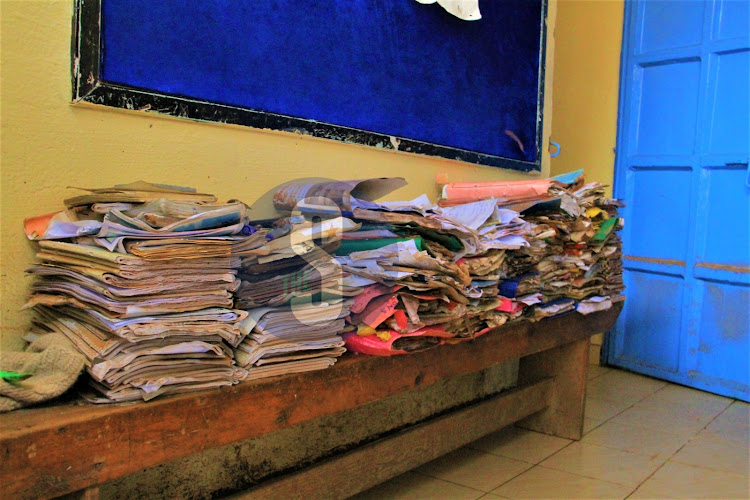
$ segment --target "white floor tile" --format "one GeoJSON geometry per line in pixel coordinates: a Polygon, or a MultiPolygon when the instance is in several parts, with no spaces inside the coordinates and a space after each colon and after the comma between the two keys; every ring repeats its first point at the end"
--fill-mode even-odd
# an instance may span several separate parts
{"type": "Polygon", "coordinates": [[[591,444],[577,442],[568,446],[544,461],[539,465],[609,482],[635,487],[646,479],[663,464],[665,460],[642,454],[623,451],[591,444]]]}
{"type": "Polygon", "coordinates": [[[587,394],[593,398],[609,400],[617,402],[623,402],[636,403],[653,393],[667,385],[665,382],[647,377],[618,370],[613,370],[592,380],[588,383],[587,394]]]}
{"type": "Polygon", "coordinates": [[[670,457],[682,447],[689,440],[689,436],[684,436],[662,432],[655,430],[608,421],[584,436],[580,442],[610,447],[616,449],[665,458],[670,457]]]}
{"type": "Polygon", "coordinates": [[[472,443],[469,447],[479,450],[530,463],[539,463],[571,442],[570,440],[514,427],[509,427],[498,432],[491,434],[472,443]]]}
{"type": "Polygon", "coordinates": [[[690,437],[696,434],[721,413],[721,409],[713,408],[678,408],[662,407],[657,409],[637,404],[613,418],[611,422],[619,423],[690,437]]]}
{"type": "Polygon", "coordinates": [[[597,428],[606,422],[605,420],[599,420],[587,417],[584,417],[583,428],[582,434],[585,435],[597,428]]]}
{"type": "Polygon", "coordinates": [[[590,364],[588,368],[588,379],[591,380],[611,371],[613,370],[609,367],[605,367],[594,364],[590,364]]]}
{"type": "Polygon", "coordinates": [[[512,499],[624,499],[634,488],[573,474],[540,466],[535,467],[505,484],[493,492],[499,495],[512,499]]]}
{"type": "Polygon", "coordinates": [[[722,471],[718,471],[672,462],[668,462],[650,478],[642,484],[634,494],[633,498],[685,498],[696,499],[700,498],[719,499],[746,499],[750,490],[750,477],[722,471]]]}
{"type": "Polygon", "coordinates": [[[678,408],[683,409],[702,409],[715,411],[717,414],[724,410],[732,403],[732,399],[691,388],[673,384],[670,384],[643,399],[638,405],[655,409],[662,409],[666,408],[672,411],[678,408]]]}
{"type": "Polygon", "coordinates": [[[750,405],[739,401],[735,401],[714,420],[707,426],[708,430],[722,434],[732,439],[743,440],[750,430],[750,405]]]}
{"type": "Polygon", "coordinates": [[[532,464],[468,448],[462,448],[415,469],[418,472],[433,477],[485,492],[489,492],[531,467],[532,464]]]}
{"type": "Polygon", "coordinates": [[[585,416],[593,419],[605,421],[610,419],[621,413],[631,407],[633,404],[629,402],[621,401],[614,401],[603,399],[598,399],[592,396],[586,397],[585,410],[585,416]]]}
{"type": "Polygon", "coordinates": [[[750,435],[745,434],[744,439],[737,440],[729,438],[722,434],[704,430],[692,439],[675,455],[670,460],[691,465],[745,475],[750,475],[750,435]]]}
{"type": "Polygon", "coordinates": [[[486,493],[413,472],[407,472],[355,496],[350,500],[475,500],[481,497],[486,493]]]}

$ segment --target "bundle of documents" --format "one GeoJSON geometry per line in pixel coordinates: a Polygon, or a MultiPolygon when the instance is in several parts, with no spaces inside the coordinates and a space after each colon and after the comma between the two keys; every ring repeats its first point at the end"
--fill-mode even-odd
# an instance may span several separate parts
{"type": "Polygon", "coordinates": [[[136,318],[130,321],[112,322],[96,313],[70,306],[52,307],[37,305],[34,311],[33,333],[38,335],[54,332],[64,333],[85,357],[91,391],[84,392],[84,396],[92,402],[117,402],[152,399],[158,396],[235,384],[246,377],[246,372],[234,365],[231,352],[224,338],[228,332],[239,337],[238,324],[245,314],[228,310],[206,310],[190,314],[178,314],[148,318],[136,318]]]}
{"type": "Polygon", "coordinates": [[[35,277],[27,307],[33,307],[36,334],[55,331],[64,333],[86,357],[90,384],[97,394],[88,397],[97,402],[148,399],[161,395],[234,384],[246,377],[246,371],[234,364],[232,347],[238,346],[249,332],[248,313],[234,308],[234,294],[240,283],[236,275],[243,255],[252,254],[265,243],[264,232],[248,225],[244,203],[215,204],[213,195],[197,194],[190,189],[139,183],[94,191],[90,194],[66,200],[68,207],[64,217],[54,214],[26,221],[27,236],[39,242],[38,262],[27,271],[35,277]]]}
{"type": "Polygon", "coordinates": [[[614,231],[622,227],[622,220],[616,217],[616,210],[620,202],[605,199],[603,186],[597,183],[584,185],[577,180],[570,185],[576,185],[578,189],[558,192],[559,197],[527,207],[521,215],[534,228],[526,234],[531,244],[505,259],[508,264],[504,270],[507,278],[500,282],[500,295],[509,300],[521,295],[539,302],[524,313],[529,319],[539,319],[576,309],[579,302],[584,301],[585,305],[577,309],[584,314],[611,307],[613,299],[603,300],[603,296],[618,295],[622,290],[621,243],[614,231]]]}
{"type": "Polygon", "coordinates": [[[338,299],[327,303],[295,302],[283,307],[266,307],[249,310],[249,314],[252,321],[252,332],[234,350],[237,363],[247,369],[249,380],[288,373],[294,373],[321,369],[331,366],[345,351],[340,333],[346,329],[345,318],[349,315],[350,301],[338,299]]]}
{"type": "Polygon", "coordinates": [[[316,294],[322,294],[336,298],[350,296],[359,292],[358,288],[352,289],[341,282],[342,268],[331,257],[340,241],[341,235],[360,227],[348,218],[336,217],[315,225],[299,216],[279,219],[270,231],[266,232],[262,245],[254,251],[242,254],[239,275],[242,282],[236,294],[238,306],[247,309],[262,306],[276,306],[286,304],[292,300],[304,300],[316,294]]]}
{"type": "Polygon", "coordinates": [[[508,321],[522,318],[536,320],[577,310],[583,314],[610,308],[613,301],[622,300],[621,242],[615,232],[623,223],[615,214],[620,202],[604,199],[604,187],[597,183],[584,184],[581,171],[553,179],[504,183],[449,185],[443,190],[447,197],[437,206],[430,205],[423,197],[405,202],[376,203],[368,199],[365,208],[359,208],[357,200],[353,197],[352,217],[362,228],[344,235],[335,260],[351,273],[373,281],[355,301],[349,320],[358,330],[344,334],[348,349],[363,353],[386,355],[403,353],[475,337],[508,321]]]}
{"type": "MultiPolygon", "coordinates": [[[[357,330],[344,333],[348,348],[358,352],[379,351],[383,354],[411,352],[453,340],[468,339],[506,321],[508,315],[498,310],[496,266],[502,262],[504,251],[529,244],[521,235],[528,227],[514,212],[499,209],[494,201],[441,209],[432,205],[425,195],[405,202],[376,202],[371,195],[375,192],[381,194],[399,183],[385,179],[361,181],[292,185],[282,188],[284,195],[275,197],[278,209],[307,220],[342,214],[350,218],[348,229],[334,236],[339,242],[329,262],[338,274],[342,285],[354,300],[348,322],[357,330]],[[467,260],[475,262],[476,276],[472,276],[467,260]],[[486,254],[485,263],[479,258],[486,254]],[[365,190],[370,194],[363,199],[365,190]]],[[[319,261],[309,267],[328,268],[319,261]]]]}
{"type": "Polygon", "coordinates": [[[256,253],[242,256],[239,274],[242,283],[236,292],[236,306],[249,312],[251,333],[234,350],[237,363],[247,369],[250,379],[321,369],[331,366],[345,351],[341,334],[353,328],[344,321],[350,314],[351,298],[362,291],[359,280],[351,276],[332,256],[343,235],[358,229],[360,225],[345,217],[334,217],[315,224],[298,215],[278,219],[266,234],[264,243],[256,253]]]}
{"type": "Polygon", "coordinates": [[[603,185],[585,182],[580,171],[550,179],[492,183],[447,184],[437,206],[424,195],[410,201],[384,202],[377,199],[406,184],[403,179],[296,182],[281,187],[272,197],[278,217],[251,222],[245,203],[217,204],[215,197],[191,189],[138,182],[113,188],[88,190],[87,194],[66,200],[66,210],[25,221],[26,235],[39,243],[38,263],[28,270],[35,278],[27,306],[34,308],[34,335],[61,331],[85,354],[93,401],[127,401],[232,384],[243,380],[322,369],[333,365],[346,350],[380,356],[404,354],[476,338],[509,321],[538,320],[575,311],[583,315],[607,309],[623,298],[621,220],[616,214],[621,202],[605,198],[603,185]]]}

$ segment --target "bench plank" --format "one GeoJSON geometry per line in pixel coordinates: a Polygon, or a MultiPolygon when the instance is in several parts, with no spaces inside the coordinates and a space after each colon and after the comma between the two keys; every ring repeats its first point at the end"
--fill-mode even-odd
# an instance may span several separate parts
{"type": "Polygon", "coordinates": [[[230,497],[231,500],[270,499],[344,499],[421,465],[472,442],[490,433],[501,429],[525,417],[544,409],[553,386],[552,379],[545,379],[531,385],[502,393],[480,402],[413,426],[296,472],[267,481],[254,488],[230,497]]]}
{"type": "Polygon", "coordinates": [[[7,497],[36,498],[54,496],[82,489],[212,448],[255,437],[319,417],[343,411],[420,386],[428,386],[446,378],[476,372],[505,361],[519,358],[583,340],[612,327],[621,309],[621,303],[611,309],[585,316],[574,313],[533,323],[524,321],[507,324],[471,342],[445,346],[411,355],[385,358],[346,354],[335,366],[325,370],[242,383],[230,388],[169,397],[147,403],[130,403],[110,405],[69,404],[22,410],[0,415],[0,482],[7,497]]]}

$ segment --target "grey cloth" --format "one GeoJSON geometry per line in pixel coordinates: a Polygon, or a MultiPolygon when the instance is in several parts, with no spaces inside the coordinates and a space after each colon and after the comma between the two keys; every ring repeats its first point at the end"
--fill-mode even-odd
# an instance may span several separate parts
{"type": "Polygon", "coordinates": [[[13,352],[0,352],[0,371],[12,371],[32,374],[28,378],[15,382],[10,382],[0,379],[0,412],[5,412],[33,404],[49,400],[62,394],[74,384],[84,367],[84,357],[62,333],[51,333],[41,336],[30,344],[25,351],[13,352]]]}

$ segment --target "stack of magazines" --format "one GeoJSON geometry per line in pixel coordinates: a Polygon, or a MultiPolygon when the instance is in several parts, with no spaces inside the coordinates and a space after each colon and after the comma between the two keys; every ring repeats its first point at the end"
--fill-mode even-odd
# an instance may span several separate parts
{"type": "Polygon", "coordinates": [[[619,201],[606,198],[603,185],[585,182],[581,171],[550,179],[445,185],[437,205],[423,195],[408,201],[378,201],[382,197],[406,184],[399,178],[288,183],[271,194],[276,217],[254,221],[246,204],[237,201],[219,204],[214,196],[190,189],[142,182],[98,190],[66,200],[66,210],[26,220],[26,236],[38,242],[38,262],[27,271],[35,277],[27,306],[35,311],[32,337],[51,332],[63,332],[86,357],[91,401],[125,401],[233,384],[243,380],[330,368],[345,351],[384,356],[408,353],[474,339],[510,321],[537,320],[566,313],[586,314],[607,309],[623,298],[619,201]]]}
{"type": "Polygon", "coordinates": [[[67,210],[26,221],[27,236],[39,240],[38,263],[27,271],[35,277],[27,306],[34,310],[34,335],[55,331],[65,334],[86,357],[90,385],[89,400],[100,401],[148,400],[156,396],[234,384],[246,377],[246,371],[234,363],[232,347],[239,345],[249,330],[247,312],[234,308],[234,292],[240,283],[236,275],[240,259],[236,254],[264,243],[262,234],[244,235],[247,220],[246,209],[243,203],[215,204],[215,197],[180,188],[138,183],[104,190],[66,200],[67,210]]]}

